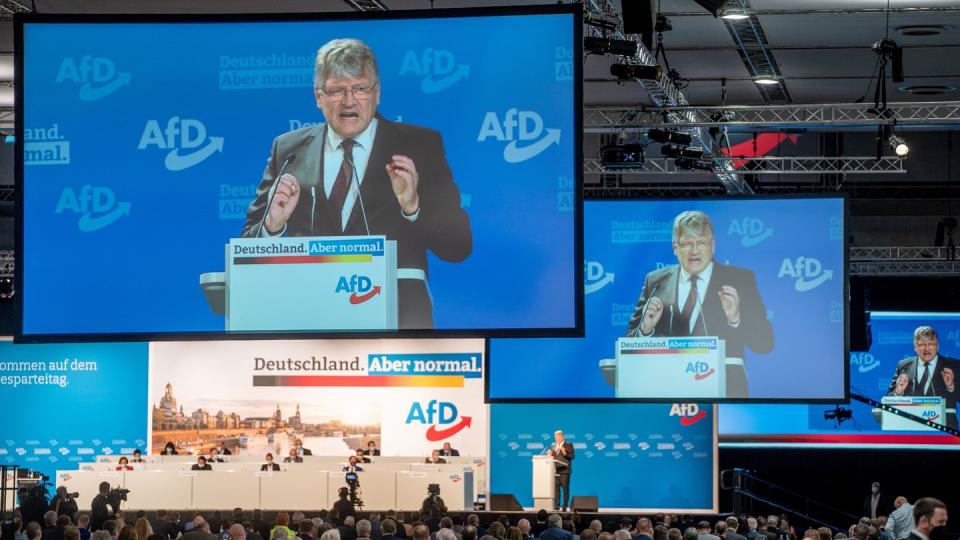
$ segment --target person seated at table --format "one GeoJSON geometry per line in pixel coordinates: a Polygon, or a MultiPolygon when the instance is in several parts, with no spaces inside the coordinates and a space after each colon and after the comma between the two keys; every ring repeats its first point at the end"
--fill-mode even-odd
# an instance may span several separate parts
{"type": "Polygon", "coordinates": [[[117,471],[131,471],[135,469],[129,464],[129,460],[126,456],[122,456],[119,460],[117,465],[115,469],[117,471]]]}
{"type": "Polygon", "coordinates": [[[206,459],[208,463],[220,462],[224,462],[225,460],[221,458],[219,453],[216,448],[210,448],[206,459]]]}
{"type": "Polygon", "coordinates": [[[302,463],[303,459],[298,453],[297,448],[290,448],[288,456],[284,458],[283,463],[302,463]]]}
{"type": "Polygon", "coordinates": [[[163,455],[178,455],[175,444],[172,442],[167,442],[164,449],[161,453],[163,455]]]}
{"type": "Polygon", "coordinates": [[[145,463],[145,461],[142,457],[142,453],[140,449],[135,449],[133,453],[132,463],[145,463]]]}
{"type": "Polygon", "coordinates": [[[358,456],[354,455],[349,456],[349,464],[343,467],[343,471],[363,471],[363,469],[358,463],[357,457],[358,456]]]}
{"type": "Polygon", "coordinates": [[[364,453],[368,456],[381,456],[381,451],[377,448],[377,444],[375,440],[370,440],[367,445],[367,449],[364,453]]]}
{"type": "Polygon", "coordinates": [[[198,471],[213,471],[212,466],[207,462],[205,456],[199,456],[196,464],[192,465],[191,470],[198,471]]]}
{"type": "Polygon", "coordinates": [[[367,456],[363,450],[358,448],[356,452],[356,455],[358,462],[363,463],[372,463],[371,459],[367,456]]]}
{"type": "Polygon", "coordinates": [[[281,471],[280,465],[274,462],[274,457],[272,453],[267,453],[265,459],[265,463],[261,467],[260,471],[281,471]]]}
{"type": "Polygon", "coordinates": [[[440,457],[440,450],[436,449],[432,451],[431,456],[425,459],[425,463],[432,464],[445,464],[446,460],[440,457]]]}

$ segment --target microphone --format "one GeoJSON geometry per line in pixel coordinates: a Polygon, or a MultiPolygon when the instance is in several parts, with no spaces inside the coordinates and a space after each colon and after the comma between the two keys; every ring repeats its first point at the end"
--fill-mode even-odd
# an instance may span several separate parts
{"type": "Polygon", "coordinates": [[[311,215],[310,224],[311,222],[310,231],[311,235],[315,234],[314,233],[314,220],[316,204],[316,186],[311,184],[311,194],[312,198],[311,211],[311,215]]]}
{"type": "Polygon", "coordinates": [[[351,165],[352,174],[351,177],[355,184],[357,189],[357,197],[359,201],[364,224],[367,237],[370,236],[370,232],[361,191],[360,186],[359,178],[352,156],[347,156],[345,152],[345,157],[351,165]]]}
{"type": "MultiPolygon", "coordinates": [[[[704,336],[708,336],[710,335],[707,329],[705,318],[702,305],[700,298],[699,292],[695,295],[696,301],[696,305],[698,308],[698,316],[702,322],[702,324],[704,331],[704,336]]],[[[695,327],[695,321],[694,324],[695,327]]]]}
{"type": "Polygon", "coordinates": [[[265,220],[268,214],[274,198],[278,184],[280,178],[289,164],[295,161],[296,157],[295,153],[289,153],[286,157],[284,162],[279,172],[273,181],[270,192],[264,212],[257,230],[257,237],[262,236],[265,220]]]}

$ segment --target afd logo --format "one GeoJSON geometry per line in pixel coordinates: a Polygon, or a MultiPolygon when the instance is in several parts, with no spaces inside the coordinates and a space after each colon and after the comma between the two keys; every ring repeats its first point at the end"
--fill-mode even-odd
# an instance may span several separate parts
{"type": "Polygon", "coordinates": [[[680,424],[683,426],[689,426],[694,424],[706,417],[706,411],[700,409],[699,405],[695,404],[684,404],[676,403],[672,405],[669,416],[676,416],[680,417],[680,424]]]}
{"type": "Polygon", "coordinates": [[[715,370],[709,366],[706,362],[699,361],[695,362],[688,362],[684,372],[687,373],[693,374],[693,378],[698,381],[706,379],[715,373],[715,370]]]}
{"type": "Polygon", "coordinates": [[[765,226],[762,220],[754,218],[745,217],[739,220],[732,220],[728,229],[728,235],[740,236],[742,246],[747,247],[751,247],[759,244],[773,235],[774,229],[765,226]]]}
{"type": "Polygon", "coordinates": [[[112,59],[100,57],[84,56],[78,61],[70,57],[64,58],[56,78],[56,83],[70,82],[82,85],[79,90],[78,96],[83,101],[94,101],[110,95],[122,87],[130,85],[130,72],[118,72],[112,59]]]}
{"type": "Polygon", "coordinates": [[[138,145],[138,150],[144,150],[153,146],[163,150],[169,150],[165,158],[164,165],[168,171],[180,171],[194,166],[204,161],[216,152],[223,152],[224,137],[208,137],[204,124],[198,120],[173,116],[166,121],[165,128],[161,128],[160,122],[156,120],[148,120],[138,145]]]}
{"type": "Polygon", "coordinates": [[[797,292],[805,292],[813,289],[832,279],[833,275],[833,270],[823,268],[822,264],[817,258],[809,258],[800,256],[794,261],[788,258],[784,259],[778,272],[778,278],[788,277],[796,279],[794,287],[797,292]]]}
{"type": "Polygon", "coordinates": [[[591,294],[614,282],[615,273],[605,272],[601,263],[594,261],[585,261],[585,286],[584,288],[585,294],[591,294]]]}
{"type": "Polygon", "coordinates": [[[442,402],[435,400],[431,400],[424,405],[420,402],[412,402],[404,424],[418,424],[429,425],[425,435],[427,440],[433,442],[439,441],[453,436],[462,430],[471,426],[472,418],[467,416],[460,417],[457,407],[452,402],[442,402]]]}
{"type": "Polygon", "coordinates": [[[421,83],[421,90],[426,94],[437,93],[449,88],[461,80],[469,77],[470,65],[457,64],[454,56],[451,51],[427,48],[420,52],[409,50],[404,57],[400,72],[401,76],[411,74],[424,77],[421,83]]]}
{"type": "Polygon", "coordinates": [[[345,276],[340,276],[334,293],[350,293],[349,300],[350,304],[355,305],[363,303],[369,300],[381,292],[381,287],[378,285],[373,285],[372,281],[369,277],[355,274],[349,277],[345,276]]]}
{"type": "Polygon", "coordinates": [[[73,477],[68,473],[59,473],[58,479],[62,482],[69,482],[73,477]]]}
{"type": "Polygon", "coordinates": [[[868,352],[852,352],[850,355],[850,362],[852,366],[856,366],[860,373],[865,373],[871,371],[879,366],[880,362],[874,357],[874,355],[868,352]]]}
{"type": "Polygon", "coordinates": [[[960,331],[956,330],[950,330],[946,336],[946,340],[952,342],[955,347],[960,347],[960,331]]]}
{"type": "Polygon", "coordinates": [[[496,112],[487,112],[485,116],[477,138],[477,142],[485,142],[488,138],[492,137],[501,142],[510,142],[503,150],[503,159],[509,163],[519,163],[530,159],[544,152],[551,144],[559,146],[561,130],[553,128],[544,128],[543,118],[535,111],[520,111],[514,108],[507,110],[501,123],[496,112]],[[524,146],[517,145],[524,142],[524,146]]]}
{"type": "Polygon", "coordinates": [[[920,416],[924,419],[930,421],[935,421],[939,419],[940,415],[936,411],[932,410],[924,410],[920,416]]]}
{"type": "Polygon", "coordinates": [[[80,215],[78,227],[81,232],[92,232],[103,228],[113,223],[123,216],[129,216],[131,203],[118,201],[113,191],[106,187],[87,185],[81,186],[79,193],[70,187],[65,188],[61,194],[55,211],[56,215],[68,212],[80,215]]]}

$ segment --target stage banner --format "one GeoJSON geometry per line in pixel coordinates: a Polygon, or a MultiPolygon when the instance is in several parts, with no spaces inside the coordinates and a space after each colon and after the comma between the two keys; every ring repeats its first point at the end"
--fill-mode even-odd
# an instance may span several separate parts
{"type": "Polygon", "coordinates": [[[0,343],[0,402],[4,411],[3,428],[0,432],[0,463],[31,469],[53,477],[57,469],[76,469],[75,462],[92,461],[95,455],[127,454],[145,446],[147,438],[147,345],[143,343],[28,345],[15,345],[8,340],[0,343]]]}
{"type": "Polygon", "coordinates": [[[151,344],[151,364],[152,450],[156,453],[171,441],[183,452],[205,452],[222,440],[233,453],[256,455],[272,452],[278,460],[287,456],[299,438],[311,454],[345,457],[373,441],[384,456],[427,456],[447,442],[462,455],[485,456],[486,409],[484,403],[483,354],[484,340],[435,340],[230,341],[226,342],[160,342],[151,344]]]}
{"type": "MultiPolygon", "coordinates": [[[[866,446],[950,449],[960,449],[960,439],[945,433],[928,430],[917,424],[915,430],[904,430],[909,424],[898,420],[896,424],[884,426],[884,415],[872,406],[853,400],[847,405],[730,405],[722,405],[719,426],[722,440],[734,444],[765,445],[827,445],[841,447],[862,448],[866,446]]],[[[953,366],[955,370],[960,371],[955,359],[960,358],[960,313],[890,312],[871,312],[872,345],[868,351],[850,353],[850,391],[879,402],[892,393],[892,385],[898,373],[905,370],[914,382],[918,380],[916,369],[908,369],[909,364],[916,367],[917,351],[914,346],[914,332],[920,326],[930,326],[937,332],[936,351],[938,366],[932,370],[932,396],[945,397],[945,418],[936,418],[938,414],[928,410],[926,418],[956,428],[956,396],[945,392],[944,368],[953,366]]],[[[905,392],[907,396],[916,396],[912,382],[905,392]]]]}
{"type": "Polygon", "coordinates": [[[532,456],[543,453],[553,443],[555,430],[562,430],[575,451],[570,486],[572,496],[597,496],[600,509],[627,509],[640,511],[717,512],[717,489],[716,416],[713,406],[692,404],[623,404],[491,404],[490,460],[491,464],[491,493],[513,494],[524,507],[532,507],[532,456]]]}

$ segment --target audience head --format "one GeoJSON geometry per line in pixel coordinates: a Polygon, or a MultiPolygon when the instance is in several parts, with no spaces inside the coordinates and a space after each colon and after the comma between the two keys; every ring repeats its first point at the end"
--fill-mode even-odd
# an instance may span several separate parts
{"type": "Polygon", "coordinates": [[[144,517],[139,517],[136,521],[134,525],[138,540],[146,540],[149,536],[153,534],[153,530],[151,525],[148,520],[144,517]]]}
{"type": "Polygon", "coordinates": [[[605,531],[602,532],[598,534],[598,540],[613,540],[613,534],[609,532],[605,531]]]}
{"type": "Polygon", "coordinates": [[[721,520],[716,523],[714,529],[717,536],[724,536],[727,531],[727,524],[725,520],[721,520]]]}
{"type": "Polygon", "coordinates": [[[306,534],[313,536],[315,530],[315,523],[311,520],[306,519],[302,519],[299,524],[298,530],[301,535],[306,534]]]}
{"type": "Polygon", "coordinates": [[[624,529],[619,529],[614,532],[614,540],[632,540],[632,537],[629,531],[624,529]]]}
{"type": "MultiPolygon", "coordinates": [[[[488,528],[488,533],[498,539],[504,540],[506,536],[506,529],[503,524],[498,521],[493,521],[488,528]]],[[[550,520],[548,517],[548,523],[552,524],[550,526],[560,526],[561,522],[560,517],[556,514],[557,520],[556,525],[553,524],[550,520]]],[[[550,516],[552,517],[555,516],[555,514],[550,516]]]]}
{"type": "Polygon", "coordinates": [[[523,540],[523,535],[518,527],[512,526],[507,528],[507,540],[523,540]]]}
{"type": "Polygon", "coordinates": [[[477,534],[478,532],[476,527],[472,525],[466,525],[463,529],[461,535],[461,540],[477,540],[477,534]]]}
{"type": "Polygon", "coordinates": [[[386,535],[394,535],[397,531],[397,525],[396,521],[390,518],[386,518],[381,523],[381,534],[386,535]]]}
{"type": "Polygon", "coordinates": [[[666,526],[661,524],[654,527],[652,539],[655,540],[668,540],[668,530],[670,530],[666,526]]]}
{"type": "Polygon", "coordinates": [[[113,536],[107,531],[102,529],[93,533],[90,540],[113,540],[113,536]]]}
{"type": "Polygon", "coordinates": [[[804,531],[803,540],[819,540],[820,536],[818,531],[814,529],[808,529],[804,531]]]}
{"type": "Polygon", "coordinates": [[[548,514],[546,510],[542,509],[540,510],[539,510],[537,514],[537,518],[538,522],[546,522],[548,514]]]}
{"type": "Polygon", "coordinates": [[[64,540],[80,540],[80,533],[79,528],[71,525],[66,527],[64,531],[64,540]]]}
{"type": "Polygon", "coordinates": [[[343,520],[343,525],[349,527],[355,527],[355,525],[356,521],[354,516],[346,516],[343,520]]]}
{"type": "Polygon", "coordinates": [[[137,534],[136,530],[133,526],[127,525],[120,530],[118,540],[139,540],[137,534]]]}
{"type": "Polygon", "coordinates": [[[597,540],[598,536],[597,531],[591,528],[588,528],[581,532],[580,536],[580,540],[597,540]]]}
{"type": "Polygon", "coordinates": [[[523,536],[529,535],[531,528],[531,522],[527,519],[523,518],[517,521],[517,526],[523,536]]]}
{"type": "Polygon", "coordinates": [[[359,538],[369,538],[372,530],[372,525],[370,521],[365,519],[360,519],[356,524],[356,531],[359,538]]]}
{"type": "Polygon", "coordinates": [[[70,517],[66,515],[61,515],[56,518],[56,526],[61,528],[66,527],[72,524],[72,521],[70,517]]]}
{"type": "Polygon", "coordinates": [[[228,532],[229,536],[229,540],[245,540],[247,535],[244,525],[238,523],[231,526],[228,532]]]}
{"type": "Polygon", "coordinates": [[[562,519],[560,515],[555,513],[551,514],[547,517],[547,522],[548,526],[553,526],[560,527],[562,523],[562,519]]]}
{"type": "Polygon", "coordinates": [[[323,532],[319,540],[339,540],[341,539],[339,530],[331,527],[330,529],[323,532]]]}
{"type": "Polygon", "coordinates": [[[668,540],[683,540],[683,535],[679,528],[670,528],[668,531],[668,540]]]}
{"type": "Polygon", "coordinates": [[[697,523],[697,528],[699,532],[704,533],[702,532],[709,533],[711,530],[710,524],[707,520],[702,520],[697,523]]]}
{"type": "Polygon", "coordinates": [[[442,528],[436,532],[436,540],[458,540],[456,535],[451,528],[442,528]]]}
{"type": "Polygon", "coordinates": [[[945,504],[936,498],[926,497],[917,500],[913,508],[913,515],[917,530],[929,537],[932,530],[936,528],[945,526],[948,518],[945,504]]]}
{"type": "Polygon", "coordinates": [[[282,526],[288,526],[290,521],[290,515],[286,512],[278,512],[275,519],[275,525],[282,526]]]}
{"type": "Polygon", "coordinates": [[[693,527],[688,527],[684,532],[684,540],[697,540],[699,535],[699,531],[693,527]]]}
{"type": "Polygon", "coordinates": [[[426,540],[430,538],[430,532],[428,527],[424,525],[420,524],[413,528],[413,540],[426,540]]]}

